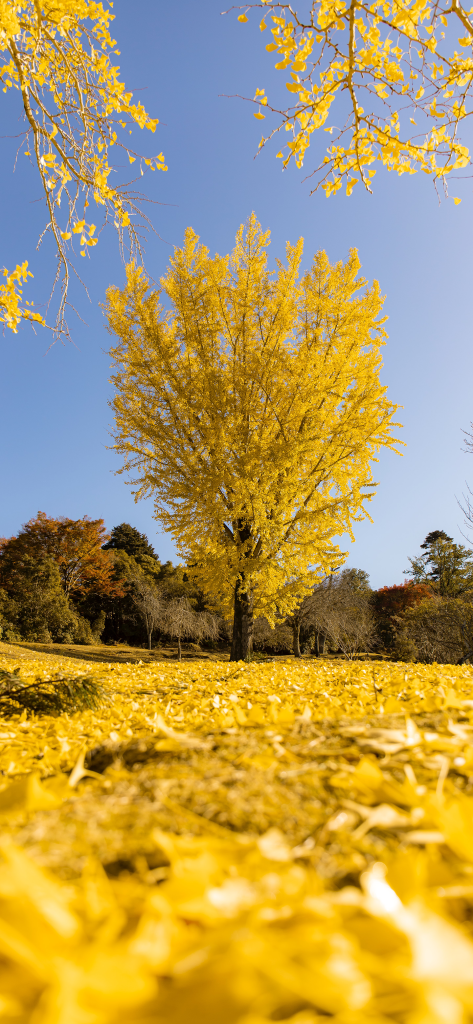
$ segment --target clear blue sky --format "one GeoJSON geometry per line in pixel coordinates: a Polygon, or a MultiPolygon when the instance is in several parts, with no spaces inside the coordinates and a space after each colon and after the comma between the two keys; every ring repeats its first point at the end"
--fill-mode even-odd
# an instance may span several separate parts
{"type": "MultiPolygon", "coordinates": [[[[161,121],[150,151],[164,150],[169,171],[146,179],[148,194],[157,204],[150,211],[158,235],[147,243],[146,264],[155,281],[164,272],[173,245],[181,243],[185,226],[192,225],[212,251],[229,252],[239,225],[254,209],[263,226],[272,230],[271,256],[283,257],[285,242],[304,235],[307,264],[316,250],[324,247],[333,261],[346,257],[349,247],[357,246],[366,278],[380,280],[389,317],[383,376],[392,400],[402,405],[404,456],[384,455],[374,473],[381,484],[370,510],[374,522],[358,525],[347,563],[369,571],[372,587],[402,581],[408,555],[414,555],[428,531],[443,528],[461,542],[462,516],[455,499],[473,479],[473,456],[462,452],[462,430],[473,420],[472,275],[472,181],[454,183],[450,191],[463,199],[459,207],[450,198],[440,204],[426,175],[400,179],[379,171],[373,197],[362,193],[359,184],[349,199],[340,194],[327,201],[323,193],[310,197],[310,184],[296,168],[282,173],[275,143],[254,159],[262,129],[248,104],[218,94],[253,95],[256,87],[271,89],[275,74],[258,27],[238,24],[235,13],[221,17],[221,0],[175,0],[171,5],[159,0],[116,0],[114,32],[123,56],[118,58],[126,84],[161,121]]],[[[113,475],[119,463],[108,446],[110,425],[108,340],[99,306],[109,283],[121,284],[124,276],[112,231],[93,251],[83,273],[91,300],[78,288],[73,298],[86,324],[71,318],[75,345],[57,345],[47,353],[48,336],[24,328],[15,336],[8,331],[2,339],[0,480],[1,484],[0,534],[10,536],[39,509],[51,515],[104,517],[107,528],[126,520],[147,534],[162,559],[175,556],[172,545],[153,518],[152,500],[135,505],[124,477],[113,475]]],[[[13,175],[16,143],[3,137],[0,170],[1,238],[0,264],[10,267],[27,257],[35,276],[28,293],[39,302],[47,295],[54,268],[53,250],[47,242],[39,254],[34,249],[45,215],[37,181],[24,156],[13,175]]],[[[13,135],[23,129],[12,99],[3,97],[2,135],[13,135]]],[[[149,146],[152,137],[147,133],[141,144],[149,146]]],[[[309,154],[305,171],[316,161],[309,154]]],[[[327,135],[317,143],[320,152],[327,135]]]]}

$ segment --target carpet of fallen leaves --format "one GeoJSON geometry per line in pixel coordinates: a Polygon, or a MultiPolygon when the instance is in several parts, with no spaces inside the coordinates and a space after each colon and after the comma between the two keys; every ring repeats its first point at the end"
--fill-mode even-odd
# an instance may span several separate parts
{"type": "MultiPolygon", "coordinates": [[[[19,663],[21,678],[31,682],[60,671],[71,676],[87,673],[107,687],[111,700],[96,712],[37,718],[21,714],[0,720],[0,1020],[4,1024],[293,1024],[470,1024],[473,1020],[473,670],[469,667],[301,661],[249,664],[78,665],[76,661],[45,657],[19,663]]],[[[11,670],[15,663],[0,656],[0,666],[11,670]]]]}

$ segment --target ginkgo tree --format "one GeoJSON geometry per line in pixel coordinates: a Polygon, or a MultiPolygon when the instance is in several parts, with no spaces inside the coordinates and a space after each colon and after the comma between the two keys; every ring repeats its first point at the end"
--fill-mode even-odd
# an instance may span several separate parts
{"type": "Polygon", "coordinates": [[[323,157],[309,174],[315,178],[314,191],[321,186],[328,197],[345,185],[348,195],[360,180],[369,191],[379,163],[400,175],[421,170],[446,187],[447,176],[470,165],[469,149],[460,139],[460,130],[473,111],[473,23],[470,10],[456,0],[305,0],[297,10],[289,4],[263,0],[240,7],[239,22],[247,22],[250,10],[263,13],[259,29],[270,29],[271,38],[265,49],[277,57],[275,68],[284,74],[289,103],[272,105],[264,88],[257,88],[253,101],[259,106],[254,116],[262,121],[270,110],[276,118],[274,126],[261,140],[260,147],[284,129],[287,142],[277,154],[285,167],[292,159],[301,168],[313,135],[322,129],[332,137],[323,157]]]}
{"type": "MultiPolygon", "coordinates": [[[[52,235],[57,256],[56,283],[61,291],[54,330],[59,334],[67,334],[66,310],[70,271],[74,254],[73,242],[77,242],[81,256],[86,256],[97,243],[101,226],[111,219],[118,233],[120,245],[126,240],[132,255],[140,255],[140,235],[133,217],[140,213],[139,197],[133,182],[111,183],[113,149],[124,151],[132,165],[139,155],[129,146],[128,135],[135,126],[155,131],[158,120],[150,117],[142,105],[132,103],[132,93],[126,90],[113,59],[119,52],[109,30],[113,18],[111,2],[99,3],[90,0],[0,0],[0,82],[4,93],[16,92],[25,117],[25,129],[20,145],[20,153],[30,159],[39,174],[47,212],[45,227],[40,240],[47,234],[52,235]],[[88,211],[92,203],[98,208],[102,223],[98,228],[88,211]]],[[[29,277],[28,262],[24,262],[10,272],[5,267],[0,288],[0,322],[16,332],[21,319],[45,323],[44,318],[22,297],[22,287],[29,277]]],[[[140,173],[148,168],[166,170],[164,155],[138,159],[140,173]]]]}
{"type": "Polygon", "coordinates": [[[109,288],[107,299],[108,327],[114,337],[116,449],[137,484],[136,498],[154,495],[157,518],[176,540],[179,550],[201,587],[234,616],[232,660],[246,658],[251,650],[254,615],[288,614],[313,586],[344,559],[333,539],[367,515],[365,504],[374,487],[370,465],[380,448],[395,446],[392,432],[395,410],[378,378],[381,366],[380,348],[386,337],[379,286],[358,277],[360,262],[354,249],[346,262],[331,265],[324,251],[316,254],[311,269],[299,277],[303,240],[287,247],[287,263],[271,273],[267,266],[268,233],[263,233],[253,214],[246,227],[240,227],[232,255],[212,257],[190,228],[182,248],[176,250],[161,285],[172,307],[166,311],[140,268],[128,267],[126,288],[109,288]]]}

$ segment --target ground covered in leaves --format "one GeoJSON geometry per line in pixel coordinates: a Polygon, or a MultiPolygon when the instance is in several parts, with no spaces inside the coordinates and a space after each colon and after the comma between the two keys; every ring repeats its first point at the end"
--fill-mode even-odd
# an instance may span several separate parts
{"type": "Polygon", "coordinates": [[[56,716],[30,716],[22,710],[0,719],[0,1019],[4,1024],[264,1024],[278,1020],[290,1024],[470,1024],[473,1020],[473,675],[471,667],[280,661],[268,664],[193,663],[148,665],[91,664],[53,657],[14,659],[0,656],[0,670],[16,667],[22,681],[88,675],[104,687],[109,700],[98,709],[56,716]]]}

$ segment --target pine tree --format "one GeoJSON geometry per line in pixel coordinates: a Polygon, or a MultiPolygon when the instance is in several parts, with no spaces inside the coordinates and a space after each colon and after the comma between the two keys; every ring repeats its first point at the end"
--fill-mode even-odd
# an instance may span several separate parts
{"type": "Polygon", "coordinates": [[[412,578],[415,583],[429,584],[433,592],[441,597],[459,597],[467,593],[473,592],[473,551],[455,543],[444,531],[432,531],[427,536],[421,547],[426,553],[409,560],[411,568],[405,572],[412,578]]]}
{"type": "Polygon", "coordinates": [[[127,523],[122,523],[111,529],[110,538],[106,543],[102,545],[102,550],[112,550],[117,549],[125,551],[129,555],[135,557],[145,555],[158,560],[157,556],[146,535],[127,523]]]}

